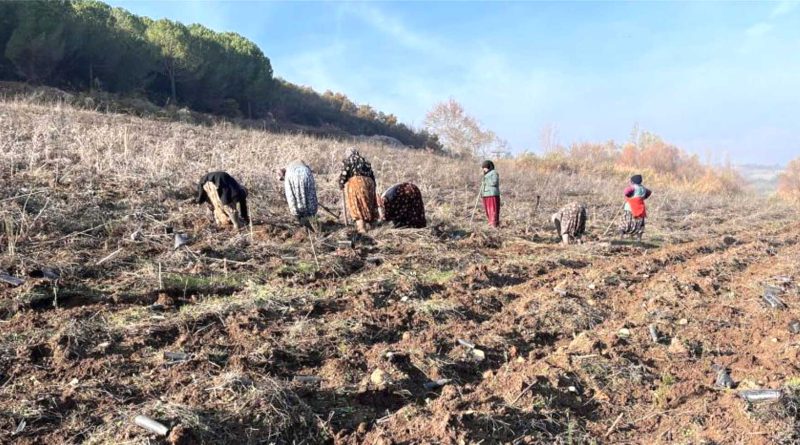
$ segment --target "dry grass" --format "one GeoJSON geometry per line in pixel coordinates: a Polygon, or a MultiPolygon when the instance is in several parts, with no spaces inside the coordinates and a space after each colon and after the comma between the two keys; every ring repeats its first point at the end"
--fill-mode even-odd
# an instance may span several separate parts
{"type": "MultiPolygon", "coordinates": [[[[452,425],[472,438],[512,441],[522,434],[543,442],[580,443],[615,420],[588,416],[572,394],[556,381],[536,388],[545,395],[521,395],[513,410],[506,404],[531,382],[537,365],[553,358],[581,332],[616,332],[633,304],[616,302],[629,295],[620,286],[662,293],[670,289],[634,278],[655,265],[638,262],[650,249],[661,253],[662,265],[708,254],[691,246],[698,243],[712,254],[728,229],[738,237],[750,236],[741,227],[757,226],[767,239],[781,233],[785,208],[744,195],[729,197],[683,193],[681,186],[658,186],[652,199],[646,246],[612,243],[601,235],[618,209],[627,173],[551,169],[537,160],[501,160],[496,163],[501,174],[504,202],[501,231],[487,229],[481,208],[470,224],[479,172],[477,161],[355,143],[372,163],[381,189],[400,181],[412,181],[422,189],[431,228],[420,230],[377,229],[353,248],[337,244],[348,231],[325,215],[312,252],[309,239],[292,225],[273,168],[302,157],[316,172],[321,201],[330,208],[338,207],[337,173],[346,142],[241,129],[227,124],[200,126],[15,101],[0,103],[0,269],[29,280],[18,288],[6,287],[0,315],[0,441],[45,439],[57,443],[147,443],[150,439],[130,421],[137,414],[147,414],[170,425],[184,427],[201,443],[245,442],[330,443],[332,433],[354,442],[370,442],[370,432],[393,426],[389,433],[404,434],[402,420],[452,425]],[[226,169],[249,187],[254,228],[238,233],[216,229],[203,209],[191,204],[197,178],[211,169],[226,169]],[[584,201],[590,208],[589,242],[583,246],[557,247],[547,215],[572,199],[584,201]],[[398,386],[380,393],[364,383],[378,366],[389,373],[398,386]],[[466,360],[453,338],[467,338],[486,350],[485,361],[466,360]],[[482,373],[506,371],[525,385],[496,386],[482,373]],[[422,385],[433,378],[452,378],[456,384],[429,392],[422,385]],[[176,251],[171,246],[174,232],[189,234],[192,243],[176,251]],[[293,382],[296,375],[320,375],[320,385],[293,382]],[[576,288],[566,297],[554,295],[553,288],[563,282],[576,288]],[[185,352],[190,358],[170,364],[163,352],[185,352]],[[408,364],[384,358],[389,350],[408,354],[408,364]],[[60,270],[60,279],[37,278],[47,267],[60,270]],[[28,424],[18,436],[12,434],[24,420],[28,424]],[[598,296],[590,303],[589,284],[598,296]]],[[[633,355],[595,357],[592,349],[572,368],[586,384],[625,392],[637,384],[649,410],[662,371],[659,359],[646,366],[633,355]]],[[[749,239],[753,252],[792,248],[749,239]]]]}

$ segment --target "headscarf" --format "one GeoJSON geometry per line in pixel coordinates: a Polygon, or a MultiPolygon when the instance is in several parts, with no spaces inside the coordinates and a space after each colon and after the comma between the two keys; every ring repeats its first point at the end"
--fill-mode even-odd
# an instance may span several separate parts
{"type": "Polygon", "coordinates": [[[495,169],[493,162],[489,160],[485,160],[482,164],[482,168],[486,168],[490,170],[490,171],[495,169]]]}
{"type": "Polygon", "coordinates": [[[642,175],[638,174],[635,174],[637,175],[633,175],[630,179],[630,182],[637,185],[641,185],[643,179],[642,175]]]}
{"type": "Polygon", "coordinates": [[[345,158],[348,158],[354,155],[359,153],[355,147],[348,147],[345,151],[345,158]]]}

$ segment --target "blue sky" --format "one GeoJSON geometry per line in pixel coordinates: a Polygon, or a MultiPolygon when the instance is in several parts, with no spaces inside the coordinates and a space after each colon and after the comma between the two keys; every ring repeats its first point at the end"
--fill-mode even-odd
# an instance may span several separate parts
{"type": "Polygon", "coordinates": [[[271,61],[275,74],[295,83],[343,92],[355,101],[398,116],[402,121],[418,126],[434,103],[453,97],[484,124],[509,142],[514,151],[540,150],[543,128],[555,128],[560,144],[582,141],[627,140],[635,124],[701,156],[703,160],[721,161],[728,157],[735,163],[783,164],[800,153],[800,2],[648,2],[626,3],[590,2],[429,3],[421,2],[383,3],[183,1],[112,1],[108,3],[154,18],[165,17],[187,23],[201,23],[218,31],[235,31],[256,42],[271,61]]]}

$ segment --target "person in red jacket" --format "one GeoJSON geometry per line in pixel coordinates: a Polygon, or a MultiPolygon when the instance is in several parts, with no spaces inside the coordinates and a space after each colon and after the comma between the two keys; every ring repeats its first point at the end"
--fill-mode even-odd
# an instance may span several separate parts
{"type": "Polygon", "coordinates": [[[645,201],[651,196],[652,192],[642,185],[643,179],[642,175],[638,174],[631,176],[629,186],[623,191],[626,201],[623,214],[623,219],[619,229],[622,236],[627,235],[634,237],[640,240],[644,232],[647,215],[645,201]]]}

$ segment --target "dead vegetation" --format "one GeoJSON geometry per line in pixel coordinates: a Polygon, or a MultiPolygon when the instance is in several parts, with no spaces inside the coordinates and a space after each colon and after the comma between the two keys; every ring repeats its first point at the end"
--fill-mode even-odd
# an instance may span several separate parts
{"type": "Polygon", "coordinates": [[[290,223],[272,169],[299,156],[315,169],[322,204],[337,209],[339,193],[334,184],[344,143],[301,136],[279,136],[222,125],[206,127],[17,102],[0,103],[0,222],[0,272],[25,280],[21,285],[0,284],[0,442],[29,443],[668,443],[791,443],[797,440],[798,341],[788,326],[797,318],[800,235],[794,228],[795,210],[751,197],[687,194],[680,188],[656,188],[645,243],[632,243],[602,236],[617,208],[626,173],[613,176],[546,169],[534,162],[499,161],[504,195],[501,231],[488,230],[480,212],[470,225],[476,181],[474,163],[412,151],[358,145],[375,166],[380,189],[400,181],[416,182],[425,196],[430,228],[417,230],[376,229],[350,247],[351,232],[325,215],[322,232],[312,238],[290,223]],[[195,180],[209,169],[227,169],[249,187],[254,225],[240,233],[215,228],[208,212],[191,204],[195,180]],[[588,243],[567,248],[557,245],[546,216],[572,198],[585,202],[590,210],[588,243]],[[782,389],[781,402],[762,406],[743,401],[737,391],[760,388],[782,389]],[[148,415],[171,429],[166,439],[154,436],[132,422],[136,415],[148,415]],[[715,388],[715,364],[729,369],[735,388],[715,388]],[[764,305],[763,286],[780,286],[782,306],[764,305]],[[189,245],[173,249],[176,232],[188,235],[189,245]]]}

